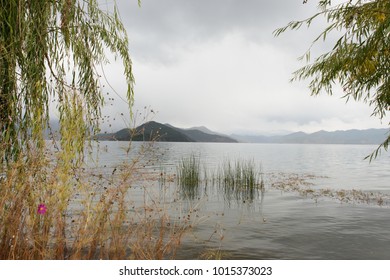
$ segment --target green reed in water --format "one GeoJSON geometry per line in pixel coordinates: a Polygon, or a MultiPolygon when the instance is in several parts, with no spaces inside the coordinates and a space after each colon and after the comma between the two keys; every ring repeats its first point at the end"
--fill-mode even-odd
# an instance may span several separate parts
{"type": "Polygon", "coordinates": [[[177,169],[177,177],[179,185],[186,195],[193,197],[198,193],[198,189],[201,181],[201,177],[200,160],[194,155],[189,156],[191,157],[186,158],[182,158],[177,169]]]}
{"type": "Polygon", "coordinates": [[[253,160],[237,160],[234,162],[227,160],[213,174],[212,170],[207,170],[205,167],[202,174],[199,158],[192,155],[186,158],[182,158],[177,168],[178,183],[183,193],[193,199],[199,192],[199,187],[201,184],[205,186],[211,185],[217,187],[224,192],[225,197],[229,200],[233,198],[240,200],[253,200],[257,195],[259,191],[264,189],[264,183],[261,174],[261,169],[255,164],[253,160]]]}
{"type": "Polygon", "coordinates": [[[230,160],[226,160],[223,164],[218,170],[217,178],[219,188],[224,190],[225,197],[230,200],[233,196],[237,199],[252,200],[257,196],[259,190],[264,190],[264,183],[261,174],[261,169],[257,167],[253,160],[236,160],[233,164],[230,160]]]}

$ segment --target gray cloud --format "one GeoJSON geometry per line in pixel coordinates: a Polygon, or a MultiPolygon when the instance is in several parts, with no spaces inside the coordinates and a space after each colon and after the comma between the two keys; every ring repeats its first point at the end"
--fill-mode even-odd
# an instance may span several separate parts
{"type": "MultiPolygon", "coordinates": [[[[136,82],[136,109],[150,106],[154,111],[158,111],[156,120],[184,127],[206,125],[213,129],[228,133],[236,131],[297,130],[358,128],[381,125],[377,119],[369,117],[371,110],[367,105],[360,103],[352,103],[347,105],[336,97],[323,96],[316,98],[311,97],[307,88],[307,82],[290,84],[291,73],[302,65],[296,58],[305,52],[311,42],[324,26],[324,21],[320,20],[308,30],[304,28],[300,31],[288,32],[277,38],[271,33],[277,28],[286,25],[289,21],[306,18],[314,13],[317,1],[311,1],[307,4],[303,5],[301,0],[223,0],[143,0],[140,9],[136,0],[119,1],[121,16],[128,32],[136,82]]],[[[125,87],[119,78],[121,71],[116,63],[107,66],[107,75],[118,92],[124,92],[125,87]]],[[[126,110],[128,106],[118,99],[113,106],[106,108],[104,112],[115,115],[126,110]]],[[[321,52],[332,46],[328,43],[318,45],[315,52],[321,52]]]]}
{"type": "MultiPolygon", "coordinates": [[[[220,40],[228,33],[237,32],[245,36],[246,40],[261,43],[265,41],[274,39],[272,32],[277,28],[285,25],[291,20],[305,17],[314,12],[313,5],[309,4],[303,5],[301,0],[275,0],[271,1],[259,0],[248,0],[244,1],[234,0],[163,0],[153,1],[144,0],[140,9],[135,1],[124,1],[120,2],[123,20],[128,30],[132,53],[140,59],[164,62],[174,61],[175,57],[169,53],[173,50],[183,48],[191,48],[203,42],[220,40]]],[[[288,42],[290,46],[302,40],[300,34],[279,39],[281,46],[288,42]]]]}

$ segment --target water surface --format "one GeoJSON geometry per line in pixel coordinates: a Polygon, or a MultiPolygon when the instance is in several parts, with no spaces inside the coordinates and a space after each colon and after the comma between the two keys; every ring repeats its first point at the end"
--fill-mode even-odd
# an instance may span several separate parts
{"type": "MultiPolygon", "coordinates": [[[[390,153],[384,153],[371,163],[363,158],[369,154],[377,147],[369,145],[317,145],[295,144],[226,144],[204,143],[154,143],[152,149],[145,152],[142,158],[145,168],[166,174],[175,174],[177,165],[183,157],[196,154],[205,170],[215,170],[223,161],[239,159],[253,160],[261,169],[266,183],[265,188],[253,201],[228,201],[214,186],[204,185],[197,196],[188,199],[176,197],[176,184],[172,181],[148,185],[148,195],[158,197],[181,213],[187,213],[196,210],[197,217],[194,221],[194,228],[185,239],[177,257],[183,259],[197,259],[206,249],[218,249],[225,252],[225,258],[238,259],[390,259],[390,209],[385,201],[383,205],[356,200],[347,201],[325,196],[314,197],[272,187],[272,181],[279,176],[301,176],[310,181],[313,190],[328,189],[335,193],[341,190],[358,190],[364,193],[381,194],[386,198],[390,193],[390,153]]],[[[129,144],[125,142],[101,142],[100,163],[109,172],[119,163],[133,159],[142,148],[142,143],[133,143],[129,156],[125,151],[129,144]]],[[[139,186],[133,188],[131,196],[133,200],[144,200],[146,191],[141,182],[139,186]]],[[[173,210],[172,215],[181,218],[173,210]]]]}

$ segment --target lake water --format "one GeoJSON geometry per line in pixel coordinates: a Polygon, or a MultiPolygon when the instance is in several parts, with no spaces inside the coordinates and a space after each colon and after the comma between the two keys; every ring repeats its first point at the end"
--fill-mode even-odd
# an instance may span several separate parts
{"type": "MultiPolygon", "coordinates": [[[[182,212],[196,210],[198,218],[194,223],[193,229],[185,238],[177,255],[178,259],[196,259],[207,249],[218,249],[225,253],[225,258],[236,259],[390,259],[390,209],[389,205],[390,187],[390,153],[384,153],[371,163],[363,158],[374,150],[377,146],[363,145],[317,145],[295,144],[243,144],[189,143],[154,143],[152,149],[143,153],[142,161],[146,169],[165,174],[169,177],[177,172],[176,167],[182,158],[196,154],[205,170],[214,170],[225,160],[253,160],[261,169],[265,184],[265,191],[258,194],[253,201],[227,201],[222,194],[209,184],[202,187],[198,195],[190,199],[174,198],[175,181],[167,180],[164,184],[163,191],[161,184],[148,184],[148,194],[152,193],[161,198],[161,192],[165,193],[163,200],[173,208],[182,212]],[[310,187],[310,192],[299,192],[299,187],[292,189],[277,188],[275,183],[290,178],[304,178],[302,189],[310,187]],[[361,199],[347,198],[353,189],[359,194],[366,194],[379,199],[368,202],[361,199]]],[[[133,143],[129,156],[125,151],[129,144],[125,142],[101,142],[100,163],[110,173],[117,164],[134,158],[142,149],[142,143],[133,143]]],[[[129,195],[135,200],[145,200],[145,188],[140,181],[129,195]]],[[[172,211],[171,215],[181,218],[179,214],[172,211]]]]}

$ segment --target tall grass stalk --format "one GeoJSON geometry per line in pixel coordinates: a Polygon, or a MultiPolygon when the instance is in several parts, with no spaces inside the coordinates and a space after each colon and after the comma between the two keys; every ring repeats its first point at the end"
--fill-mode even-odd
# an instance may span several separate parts
{"type": "Polygon", "coordinates": [[[180,187],[184,194],[185,195],[193,199],[198,193],[199,186],[202,180],[201,175],[200,160],[194,155],[190,155],[192,156],[186,158],[182,158],[177,168],[177,179],[180,187]]]}
{"type": "Polygon", "coordinates": [[[226,160],[218,170],[217,176],[220,189],[223,189],[225,196],[230,200],[233,196],[237,199],[247,199],[252,200],[258,195],[258,191],[264,189],[264,183],[261,174],[261,169],[257,167],[253,160],[241,161],[243,160],[236,160],[233,164],[230,160],[226,160]]]}
{"type": "Polygon", "coordinates": [[[193,199],[198,194],[200,185],[208,186],[209,183],[213,186],[217,186],[220,191],[221,189],[228,200],[234,199],[253,200],[258,194],[258,192],[264,190],[264,182],[262,176],[261,168],[256,165],[253,160],[237,160],[233,162],[230,160],[225,160],[222,165],[219,166],[216,172],[210,172],[204,167],[202,175],[200,164],[200,160],[192,154],[191,156],[182,158],[177,168],[177,177],[180,188],[183,192],[183,193],[193,199]]]}
{"type": "Polygon", "coordinates": [[[0,191],[0,259],[148,259],[167,259],[174,258],[183,236],[188,230],[188,225],[171,219],[165,206],[152,199],[136,205],[131,199],[132,186],[136,180],[142,180],[142,167],[136,158],[130,162],[117,167],[108,174],[83,166],[64,169],[61,152],[49,153],[43,158],[39,152],[33,155],[34,151],[30,151],[28,162],[23,155],[7,168],[1,168],[0,191]],[[38,205],[45,205],[45,211],[38,211],[38,205]]]}

